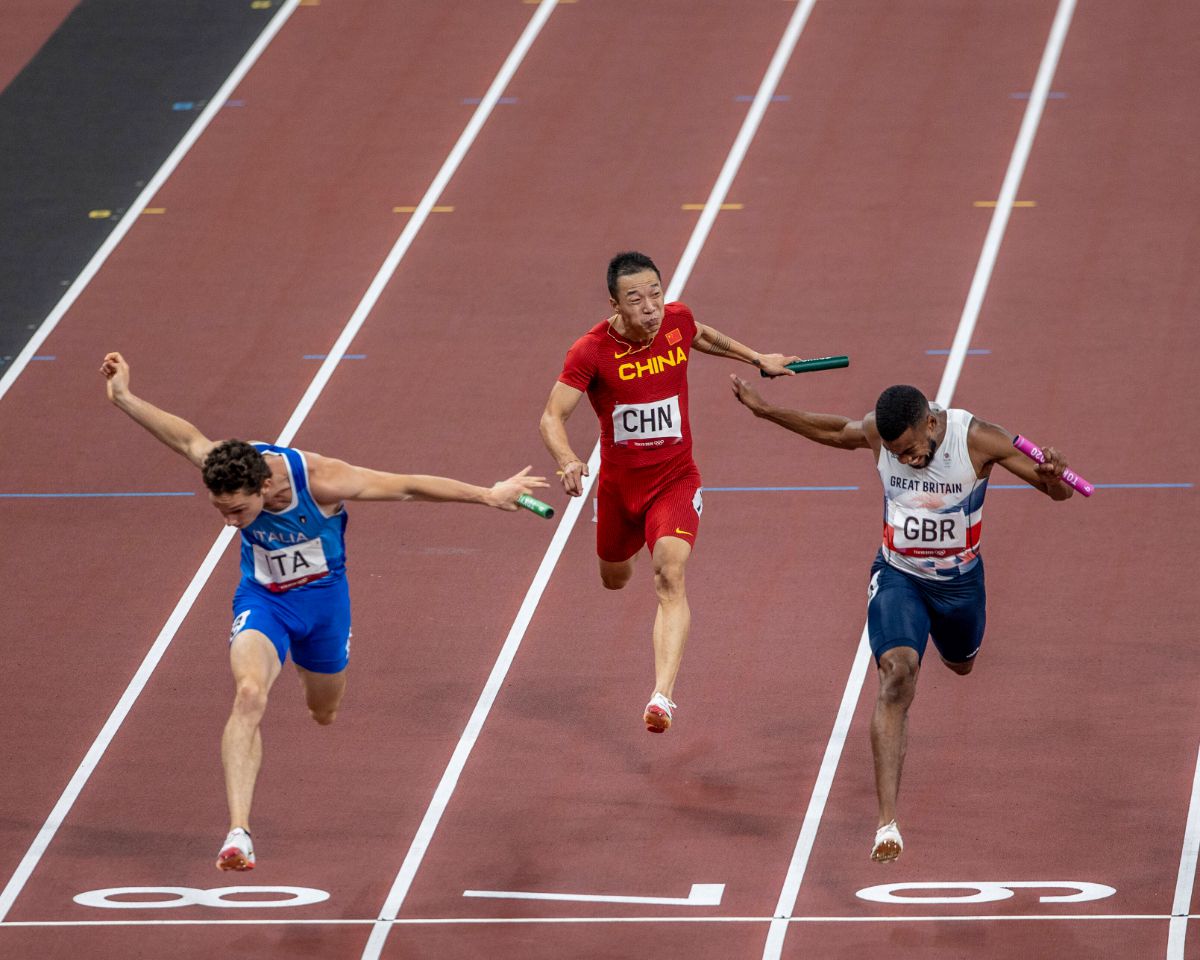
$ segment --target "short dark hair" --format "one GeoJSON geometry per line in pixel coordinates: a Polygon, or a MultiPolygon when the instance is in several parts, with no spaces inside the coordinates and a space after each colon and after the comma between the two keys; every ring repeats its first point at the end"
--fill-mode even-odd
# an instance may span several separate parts
{"type": "Polygon", "coordinates": [[[218,495],[242,492],[253,494],[259,493],[270,474],[270,470],[262,454],[252,444],[236,439],[230,439],[217,444],[205,458],[202,468],[203,482],[211,492],[218,495]]]}
{"type": "Polygon", "coordinates": [[[875,408],[876,426],[882,439],[887,442],[895,440],[929,414],[930,407],[926,398],[917,388],[907,385],[893,385],[884,390],[878,399],[875,408]]]}
{"type": "Polygon", "coordinates": [[[614,256],[609,263],[607,273],[607,283],[609,292],[613,299],[617,299],[617,282],[620,277],[651,270],[658,276],[661,283],[661,273],[651,258],[644,254],[636,251],[624,251],[614,256]]]}

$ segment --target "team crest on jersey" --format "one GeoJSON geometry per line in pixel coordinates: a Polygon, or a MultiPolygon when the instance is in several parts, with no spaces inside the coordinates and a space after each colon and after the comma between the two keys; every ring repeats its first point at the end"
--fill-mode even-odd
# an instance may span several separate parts
{"type": "Polygon", "coordinates": [[[678,329],[673,329],[666,334],[666,340],[669,345],[676,345],[681,341],[682,336],[678,329]]]}

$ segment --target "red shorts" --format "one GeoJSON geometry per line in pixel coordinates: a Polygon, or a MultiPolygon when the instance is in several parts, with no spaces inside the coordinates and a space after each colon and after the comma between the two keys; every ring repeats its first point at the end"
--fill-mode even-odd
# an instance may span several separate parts
{"type": "Polygon", "coordinates": [[[637,468],[621,468],[606,464],[601,467],[597,488],[597,553],[600,559],[610,562],[621,562],[635,555],[645,543],[652,553],[657,540],[664,536],[675,536],[695,546],[702,507],[701,477],[690,455],[681,459],[637,468]]]}

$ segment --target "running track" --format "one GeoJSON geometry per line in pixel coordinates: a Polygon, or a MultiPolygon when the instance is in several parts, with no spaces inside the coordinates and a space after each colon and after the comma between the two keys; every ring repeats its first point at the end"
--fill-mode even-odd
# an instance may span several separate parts
{"type": "MultiPolygon", "coordinates": [[[[519,2],[435,4],[333,0],[295,9],[236,91],[248,108],[220,113],[152,202],[168,212],[138,221],[44,344],[54,362],[29,364],[0,402],[4,493],[189,492],[183,497],[0,498],[9,548],[2,716],[7,746],[0,792],[1,954],[45,957],[206,956],[565,957],[1200,957],[1185,922],[1196,844],[1184,845],[1198,741],[1191,575],[1174,557],[1195,538],[1197,283],[1190,259],[1200,233],[1194,45],[1200,10],[1166,0],[1083,2],[1074,10],[1017,199],[978,320],[953,403],[1064,448],[1089,479],[1114,486],[1059,506],[997,480],[988,505],[989,635],[978,671],[963,680],[929,663],[916,704],[901,809],[907,852],[892,869],[867,862],[874,810],[866,727],[876,682],[854,680],[867,568],[878,534],[878,490],[869,458],[809,446],[748,417],[727,397],[727,364],[699,356],[691,376],[697,455],[708,489],[703,535],[688,576],[694,621],[673,733],[653,740],[641,731],[653,600],[646,574],[620,596],[598,587],[587,509],[571,533],[439,821],[430,805],[558,524],[449,506],[356,505],[350,513],[356,644],[349,697],[334,728],[311,725],[289,675],[275,687],[255,820],[260,869],[231,879],[210,867],[225,817],[216,744],[228,705],[224,636],[236,557],[227,550],[40,858],[30,847],[213,544],[217,526],[191,471],[105,403],[97,365],[106,349],[126,352],[138,392],[216,436],[278,437],[364,293],[417,205],[536,8],[519,2]],[[75,895],[110,888],[218,888],[226,885],[328,891],[316,905],[230,908],[263,892],[164,908],[80,906],[75,895]],[[1047,904],[1076,890],[1021,887],[992,903],[870,902],[856,893],[881,883],[1038,884],[1111,886],[1104,899],[1047,904]],[[464,890],[685,899],[693,883],[724,885],[718,906],[464,897],[464,890]],[[800,486],[854,489],[741,492],[721,488],[800,486]]],[[[556,7],[439,198],[371,311],[295,436],[296,444],[373,465],[489,481],[531,462],[549,472],[535,423],[567,345],[604,311],[603,260],[618,247],[645,248],[672,278],[716,180],[796,6],[782,2],[578,2],[556,7]]],[[[740,167],[682,293],[700,318],[763,350],[852,354],[850,370],[769,385],[771,395],[799,406],[861,415],[888,382],[936,390],[978,266],[1004,177],[1059,4],[819,0],[809,17],[740,167]]],[[[596,431],[584,407],[571,425],[577,449],[590,450],[596,431]]],[[[967,896],[963,887],[909,896],[967,896]]]]}

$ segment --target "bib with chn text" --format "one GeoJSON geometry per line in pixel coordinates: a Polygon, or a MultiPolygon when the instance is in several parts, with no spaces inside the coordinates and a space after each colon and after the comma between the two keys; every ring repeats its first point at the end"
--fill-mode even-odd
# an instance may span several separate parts
{"type": "Polygon", "coordinates": [[[682,420],[678,395],[663,399],[639,404],[617,404],[613,410],[613,439],[615,444],[630,444],[636,446],[660,446],[666,443],[677,443],[682,441],[682,420]]]}

